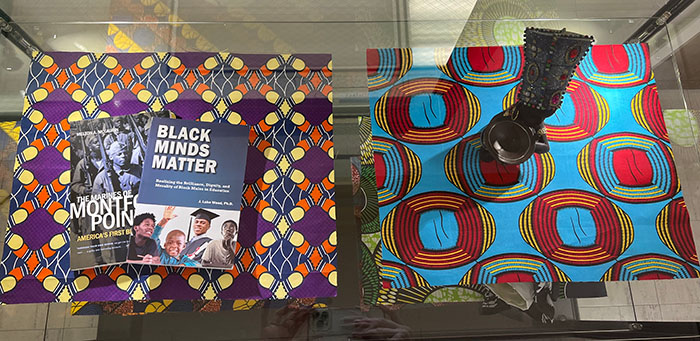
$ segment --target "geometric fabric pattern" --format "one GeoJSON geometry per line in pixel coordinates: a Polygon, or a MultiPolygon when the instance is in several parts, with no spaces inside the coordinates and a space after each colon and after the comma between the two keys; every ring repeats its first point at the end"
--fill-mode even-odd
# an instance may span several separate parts
{"type": "Polygon", "coordinates": [[[478,136],[486,123],[516,100],[523,62],[518,47],[480,47],[454,48],[449,55],[445,49],[368,49],[368,79],[386,79],[369,85],[372,150],[363,150],[363,167],[366,154],[374,154],[375,192],[366,199],[378,198],[377,204],[367,203],[364,208],[377,208],[363,220],[363,268],[375,266],[379,275],[362,283],[376,297],[365,297],[368,303],[429,292],[435,288],[509,282],[600,281],[698,277],[700,269],[690,227],[687,209],[683,201],[646,44],[595,45],[576,70],[560,108],[543,122],[551,133],[549,153],[537,154],[521,165],[506,165],[480,159],[481,142],[478,136]],[[393,146],[390,162],[384,146],[393,146]]]}
{"type": "MultiPolygon", "coordinates": [[[[378,218],[378,192],[375,167],[375,160],[379,159],[374,154],[369,117],[361,117],[359,121],[361,143],[360,147],[361,157],[357,173],[359,173],[358,204],[360,209],[361,227],[361,241],[360,246],[361,256],[360,263],[361,267],[363,304],[367,305],[384,304],[404,304],[483,301],[483,287],[469,284],[460,284],[456,286],[414,286],[399,288],[385,288],[381,286],[381,276],[388,274],[406,281],[416,281],[414,277],[400,275],[400,271],[391,272],[392,268],[382,267],[381,256],[382,243],[380,243],[381,233],[378,218]]],[[[402,238],[407,238],[397,233],[395,236],[402,238]]]]}
{"type": "Polygon", "coordinates": [[[57,53],[35,53],[29,72],[14,173],[9,223],[0,273],[0,303],[71,301],[141,300],[146,299],[215,300],[318,297],[335,296],[337,276],[335,266],[336,248],[332,125],[331,55],[316,54],[294,55],[261,55],[225,53],[57,53]],[[69,217],[68,186],[70,175],[70,144],[68,138],[70,121],[128,114],[146,110],[156,110],[168,109],[181,119],[250,125],[254,133],[250,135],[235,267],[228,271],[134,265],[109,266],[79,271],[69,270],[69,217]]]}
{"type": "Polygon", "coordinates": [[[226,311],[242,311],[254,309],[267,308],[277,309],[288,304],[293,307],[305,307],[322,308],[328,306],[324,303],[317,303],[314,298],[306,298],[302,299],[274,300],[239,299],[235,300],[171,300],[167,299],[159,300],[135,301],[125,301],[107,302],[103,301],[87,302],[80,301],[72,302],[71,307],[71,315],[118,315],[127,316],[177,312],[200,312],[204,313],[226,311]]]}

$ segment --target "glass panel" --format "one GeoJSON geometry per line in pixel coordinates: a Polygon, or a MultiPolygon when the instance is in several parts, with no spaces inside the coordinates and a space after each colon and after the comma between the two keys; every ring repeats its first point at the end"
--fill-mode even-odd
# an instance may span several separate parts
{"type": "MultiPolygon", "coordinates": [[[[117,0],[97,2],[0,0],[0,6],[44,51],[126,52],[149,51],[161,52],[208,51],[246,53],[333,53],[334,127],[338,249],[338,297],[320,300],[312,309],[302,303],[272,302],[264,309],[210,313],[169,313],[134,316],[71,317],[66,303],[13,306],[0,309],[0,338],[37,330],[47,337],[116,339],[183,338],[241,339],[299,337],[346,338],[371,329],[381,337],[483,337],[496,334],[506,339],[514,335],[540,335],[589,336],[599,330],[635,335],[696,335],[696,326],[645,324],[642,334],[635,334],[638,327],[621,321],[698,320],[700,293],[697,280],[626,282],[607,283],[607,297],[579,299],[559,299],[554,303],[555,324],[543,324],[513,307],[486,316],[481,302],[440,303],[445,297],[478,294],[446,290],[426,296],[426,303],[369,308],[361,303],[360,233],[353,192],[351,164],[360,158],[359,118],[369,116],[366,63],[366,49],[388,47],[442,47],[522,44],[524,27],[562,28],[594,36],[597,44],[619,44],[629,39],[666,1],[509,1],[370,1],[237,1],[117,0]],[[14,328],[5,316],[13,314],[45,322],[14,328]],[[589,323],[584,320],[618,321],[609,323],[589,323]]],[[[700,173],[698,140],[700,121],[700,78],[695,70],[697,21],[700,16],[700,6],[694,5],[648,41],[662,108],[665,113],[678,171],[698,244],[700,233],[700,185],[695,175],[700,173]]],[[[6,39],[0,37],[0,119],[17,120],[21,114],[30,58],[6,39]]],[[[4,191],[11,191],[10,176],[13,156],[11,145],[5,155],[4,191]]],[[[8,200],[0,211],[7,217],[8,200]]],[[[187,303],[200,308],[204,303],[187,303]]],[[[154,306],[147,308],[155,311],[163,308],[154,306]]]]}

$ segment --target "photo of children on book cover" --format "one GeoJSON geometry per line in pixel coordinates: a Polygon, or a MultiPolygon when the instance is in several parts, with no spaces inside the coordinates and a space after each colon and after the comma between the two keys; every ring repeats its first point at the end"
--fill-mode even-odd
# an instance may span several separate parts
{"type": "Polygon", "coordinates": [[[134,216],[134,201],[139,189],[142,169],[152,117],[169,117],[169,111],[153,113],[142,113],[72,122],[70,134],[71,148],[71,179],[69,196],[71,217],[70,227],[71,241],[71,269],[80,269],[124,262],[126,257],[128,239],[134,216]]]}
{"type": "Polygon", "coordinates": [[[239,227],[239,221],[242,193],[250,135],[250,127],[225,123],[205,122],[155,118],[152,123],[139,192],[128,252],[128,262],[159,265],[232,269],[234,262],[239,227]]]}
{"type": "Polygon", "coordinates": [[[176,266],[203,267],[227,269],[231,269],[234,263],[238,231],[239,211],[203,209],[199,208],[138,204],[132,234],[129,245],[128,262],[135,263],[176,266]]]}

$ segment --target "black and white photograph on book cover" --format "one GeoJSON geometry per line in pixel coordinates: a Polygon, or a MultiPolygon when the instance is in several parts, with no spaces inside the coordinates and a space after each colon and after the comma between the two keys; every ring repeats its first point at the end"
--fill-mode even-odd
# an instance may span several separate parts
{"type": "Polygon", "coordinates": [[[136,209],[132,233],[129,243],[128,262],[135,263],[159,265],[232,269],[234,262],[238,232],[239,211],[195,208],[145,204],[138,204],[136,209]]]}
{"type": "Polygon", "coordinates": [[[169,111],[155,112],[149,112],[71,122],[70,140],[71,144],[70,204],[71,220],[70,224],[71,244],[71,269],[77,269],[126,262],[127,243],[134,217],[134,200],[138,194],[144,157],[152,117],[169,117],[169,111]]]}

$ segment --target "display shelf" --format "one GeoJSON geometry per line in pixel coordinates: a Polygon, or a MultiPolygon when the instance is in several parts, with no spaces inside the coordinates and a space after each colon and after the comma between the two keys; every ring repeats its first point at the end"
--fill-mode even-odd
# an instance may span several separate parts
{"type": "MultiPolygon", "coordinates": [[[[362,305],[360,257],[360,223],[353,194],[351,163],[360,157],[359,119],[370,114],[365,49],[399,47],[416,48],[521,44],[524,27],[566,28],[571,31],[593,35],[597,44],[619,44],[625,41],[663,5],[663,1],[513,1],[509,0],[449,2],[395,1],[324,2],[298,1],[280,3],[271,1],[245,1],[241,2],[207,1],[115,0],[85,4],[78,1],[42,1],[27,3],[22,1],[0,0],[0,8],[14,20],[43,51],[70,51],[103,53],[128,52],[327,53],[333,54],[333,100],[335,160],[335,186],[338,250],[338,297],[318,299],[314,308],[298,308],[301,304],[284,301],[232,303],[230,309],[247,310],[204,313],[168,313],[125,317],[105,314],[99,318],[98,339],[167,337],[184,338],[205,334],[206,338],[225,338],[242,339],[284,337],[294,329],[284,325],[286,320],[300,325],[294,334],[303,337],[345,338],[353,334],[352,326],[342,320],[363,314],[377,324],[380,318],[398,333],[407,330],[412,337],[481,337],[497,334],[504,338],[514,335],[578,334],[600,331],[627,333],[637,328],[621,321],[643,320],[641,312],[636,314],[633,288],[626,283],[608,290],[608,300],[597,305],[582,302],[583,310],[600,307],[619,312],[610,323],[583,323],[576,301],[558,302],[558,319],[569,321],[543,325],[517,310],[485,316],[480,312],[480,302],[443,303],[440,296],[421,304],[370,307],[362,305]]],[[[692,5],[680,16],[647,41],[662,108],[669,111],[675,129],[669,129],[676,164],[695,233],[696,245],[700,245],[700,183],[696,175],[700,170],[700,155],[698,151],[698,115],[685,110],[700,108],[695,84],[684,78],[689,63],[688,45],[694,42],[700,5],[692,5]]],[[[12,121],[20,119],[30,58],[6,39],[0,37],[0,119],[12,121]]],[[[663,332],[687,335],[698,330],[665,328],[663,332]]],[[[15,160],[10,155],[4,158],[9,168],[15,160]]],[[[193,309],[215,306],[191,303],[193,309]]],[[[646,335],[659,335],[653,325],[646,335]]],[[[154,306],[143,310],[156,313],[159,308],[154,306]]],[[[1,187],[10,193],[11,181],[1,187]]]]}

